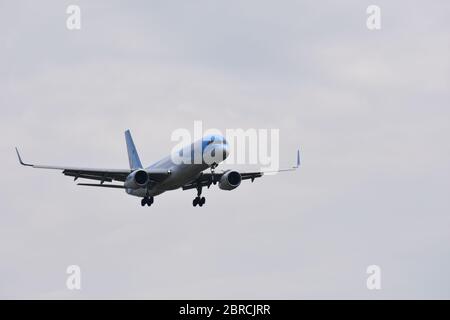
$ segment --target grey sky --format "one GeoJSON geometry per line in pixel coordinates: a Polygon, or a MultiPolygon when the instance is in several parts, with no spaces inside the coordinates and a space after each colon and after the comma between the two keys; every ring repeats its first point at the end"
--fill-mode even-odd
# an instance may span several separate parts
{"type": "Polygon", "coordinates": [[[450,74],[449,1],[282,1],[141,1],[23,1],[0,1],[0,81],[2,182],[0,186],[0,298],[450,298],[450,202],[449,198],[450,74]],[[202,120],[206,128],[280,128],[281,165],[292,165],[297,147],[302,148],[303,166],[299,172],[262,178],[254,183],[244,183],[232,193],[215,189],[204,191],[208,202],[202,209],[191,207],[195,191],[173,191],[156,198],[152,208],[141,208],[139,200],[120,191],[81,188],[59,173],[18,167],[13,147],[18,144],[26,160],[40,163],[122,168],[128,167],[123,131],[130,127],[142,159],[146,165],[168,154],[173,145],[169,135],[176,128],[193,129],[193,120],[202,120]],[[367,291],[365,268],[373,263],[382,266],[382,291],[367,291]],[[73,263],[82,267],[82,291],[67,291],[65,268],[73,263]],[[382,30],[370,32],[366,27],[366,7],[372,3],[382,7],[382,30]],[[72,3],[81,6],[82,30],[66,30],[66,7],[72,3]]]}

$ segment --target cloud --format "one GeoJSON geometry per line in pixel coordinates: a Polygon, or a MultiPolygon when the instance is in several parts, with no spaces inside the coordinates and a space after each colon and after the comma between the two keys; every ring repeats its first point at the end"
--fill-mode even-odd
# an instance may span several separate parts
{"type": "Polygon", "coordinates": [[[0,66],[1,143],[0,152],[4,169],[0,191],[0,298],[449,298],[447,283],[448,229],[449,150],[447,140],[449,133],[449,45],[446,1],[378,2],[382,10],[382,29],[373,33],[365,28],[365,5],[357,1],[285,2],[276,6],[264,1],[137,2],[129,7],[118,1],[99,2],[77,1],[82,11],[82,30],[70,32],[65,28],[66,6],[73,3],[17,1],[0,4],[0,37],[4,44],[0,66]],[[34,170],[18,166],[13,147],[18,144],[26,160],[43,163],[117,168],[128,167],[122,131],[130,127],[142,159],[147,165],[168,154],[173,145],[169,134],[179,127],[193,129],[194,120],[203,120],[204,128],[280,128],[281,164],[291,165],[296,148],[302,146],[302,167],[297,173],[271,176],[241,186],[235,191],[205,190],[207,204],[200,210],[190,205],[195,192],[170,191],[156,198],[153,207],[142,209],[138,200],[116,190],[82,189],[58,172],[34,170]],[[365,289],[367,265],[380,264],[383,274],[381,292],[374,292],[365,289]],[[69,292],[65,287],[67,265],[78,264],[82,270],[82,292],[69,292]]]}

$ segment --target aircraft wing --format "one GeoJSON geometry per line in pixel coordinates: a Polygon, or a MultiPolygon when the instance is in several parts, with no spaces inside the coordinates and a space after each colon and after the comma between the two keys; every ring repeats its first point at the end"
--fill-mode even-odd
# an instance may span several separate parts
{"type": "MultiPolygon", "coordinates": [[[[183,190],[187,190],[202,187],[206,187],[210,188],[211,184],[216,184],[227,171],[219,173],[202,173],[197,179],[190,182],[182,187],[183,190]]],[[[251,180],[252,182],[257,178],[261,177],[265,174],[272,174],[280,172],[295,171],[300,165],[300,152],[298,149],[297,154],[297,160],[296,165],[290,168],[273,171],[248,172],[239,172],[241,176],[242,180],[251,180]]]]}
{"type": "Polygon", "coordinates": [[[87,168],[69,167],[59,166],[37,165],[32,164],[24,163],[17,148],[16,147],[16,152],[19,159],[20,164],[25,166],[29,166],[34,168],[49,169],[61,170],[64,175],[74,177],[74,181],[80,178],[94,180],[98,180],[102,185],[104,181],[105,182],[119,181],[124,182],[127,177],[133,170],[127,169],[101,169],[87,168]]]}
{"type": "MultiPolygon", "coordinates": [[[[183,190],[195,189],[199,187],[205,187],[205,186],[209,188],[212,184],[216,184],[221,179],[222,175],[227,172],[223,172],[221,173],[202,173],[199,178],[195,180],[190,182],[182,187],[183,190]]],[[[253,183],[255,178],[262,177],[264,173],[265,172],[247,172],[245,173],[240,173],[243,181],[244,180],[251,179],[253,183]]]]}

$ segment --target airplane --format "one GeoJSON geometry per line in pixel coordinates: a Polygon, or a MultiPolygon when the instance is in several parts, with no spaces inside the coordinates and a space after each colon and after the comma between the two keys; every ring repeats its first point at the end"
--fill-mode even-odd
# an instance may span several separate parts
{"type": "MultiPolygon", "coordinates": [[[[74,181],[80,178],[99,181],[99,183],[77,183],[81,186],[112,188],[124,189],[127,194],[141,198],[141,206],[151,206],[154,201],[154,197],[170,190],[180,189],[184,190],[197,189],[197,194],[192,203],[194,207],[202,207],[205,203],[205,197],[201,197],[203,188],[218,184],[219,188],[223,190],[234,190],[240,185],[242,180],[249,180],[253,181],[269,172],[239,172],[235,170],[228,170],[218,173],[214,172],[216,167],[229,156],[229,144],[222,135],[209,135],[179,150],[176,154],[184,159],[194,160],[197,153],[201,155],[200,161],[174,161],[174,155],[172,154],[145,168],[143,167],[130,132],[126,129],[125,137],[130,169],[99,169],[57,166],[39,165],[24,163],[17,147],[16,151],[20,165],[36,168],[62,170],[63,175],[74,177],[74,181]],[[220,155],[217,161],[205,161],[205,154],[206,150],[213,155],[220,155]],[[114,184],[113,181],[117,181],[121,183],[114,184]],[[208,168],[211,172],[206,172],[208,168]]],[[[293,171],[300,167],[300,152],[298,149],[296,166],[271,172],[293,171]]]]}

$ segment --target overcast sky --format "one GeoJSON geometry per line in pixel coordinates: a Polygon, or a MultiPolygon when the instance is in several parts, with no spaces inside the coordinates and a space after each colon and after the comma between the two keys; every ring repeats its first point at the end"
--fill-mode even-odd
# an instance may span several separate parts
{"type": "Polygon", "coordinates": [[[321,298],[450,298],[450,143],[450,42],[450,1],[205,1],[25,1],[0,0],[0,98],[1,116],[0,155],[3,170],[0,187],[0,298],[281,298],[298,299],[321,298]],[[120,190],[82,188],[59,172],[19,167],[13,146],[19,146],[27,162],[109,168],[128,168],[123,131],[130,127],[143,162],[147,165],[168,154],[174,145],[169,136],[177,128],[193,129],[194,120],[202,120],[205,128],[280,128],[280,165],[291,166],[295,160],[295,149],[302,147],[302,167],[297,173],[265,177],[252,183],[247,181],[231,193],[214,187],[204,192],[207,202],[202,208],[191,206],[196,191],[171,191],[155,198],[154,206],[142,208],[138,198],[130,197],[120,190]],[[82,268],[82,291],[71,291],[66,288],[66,267],[75,264],[82,268]],[[382,271],[382,290],[372,291],[366,289],[366,266],[378,264],[382,271]],[[366,26],[366,7],[372,3],[381,6],[381,31],[369,31],[366,26]],[[81,30],[69,31],[66,27],[66,7],[72,3],[81,7],[81,30]]]}

